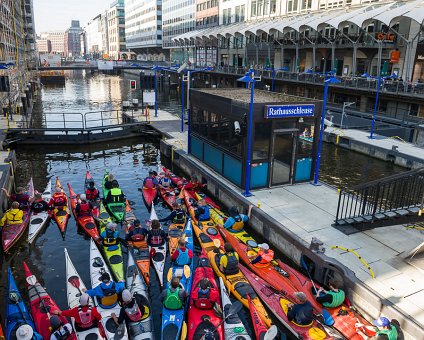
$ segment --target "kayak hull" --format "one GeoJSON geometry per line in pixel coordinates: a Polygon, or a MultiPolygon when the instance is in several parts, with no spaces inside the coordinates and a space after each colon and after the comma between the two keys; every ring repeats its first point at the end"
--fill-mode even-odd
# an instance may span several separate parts
{"type": "Polygon", "coordinates": [[[249,305],[249,309],[253,326],[256,338],[257,339],[263,339],[267,331],[267,327],[265,326],[264,322],[260,317],[257,311],[255,306],[252,301],[249,295],[247,295],[247,297],[249,305]]]}
{"type": "Polygon", "coordinates": [[[154,203],[158,195],[158,190],[155,188],[149,188],[143,187],[142,190],[142,194],[143,200],[145,204],[148,209],[151,209],[152,205],[152,203],[154,203]]]}
{"type": "MultiPolygon", "coordinates": [[[[33,243],[36,238],[41,231],[50,221],[50,216],[48,212],[42,212],[38,213],[32,212],[29,223],[28,243],[33,243]]],[[[43,193],[42,192],[42,197],[44,201],[49,202],[52,196],[51,191],[51,181],[49,180],[45,189],[43,193]]]]}
{"type": "Polygon", "coordinates": [[[175,192],[174,188],[170,187],[171,188],[161,188],[159,189],[160,195],[163,200],[167,205],[168,207],[172,208],[172,206],[176,201],[177,196],[175,192]]]}
{"type": "MultiPolygon", "coordinates": [[[[62,237],[65,237],[68,221],[70,217],[70,211],[68,207],[68,201],[65,206],[55,206],[52,214],[55,221],[62,235],[62,237]]],[[[59,179],[59,177],[56,177],[56,181],[55,186],[61,188],[64,193],[64,191],[63,187],[59,179]]]]}
{"type": "MultiPolygon", "coordinates": [[[[119,223],[123,221],[125,213],[125,202],[119,203],[110,203],[106,202],[106,199],[110,190],[105,187],[106,179],[107,181],[108,172],[106,172],[103,179],[102,183],[103,193],[103,197],[104,205],[109,213],[111,218],[115,221],[119,223]]],[[[100,213],[101,215],[101,211],[100,209],[100,213]]]]}
{"type": "Polygon", "coordinates": [[[30,213],[27,209],[23,214],[23,222],[19,224],[6,224],[2,231],[2,242],[4,253],[8,253],[13,246],[17,243],[22,236],[26,229],[30,220],[30,213]]]}
{"type": "MultiPolygon", "coordinates": [[[[122,248],[121,244],[117,243],[116,245],[108,246],[102,245],[101,247],[105,256],[106,261],[111,269],[113,276],[117,281],[125,281],[124,272],[124,266],[122,248]]],[[[105,230],[105,224],[102,224],[100,228],[100,234],[105,230]]]]}
{"type": "MultiPolygon", "coordinates": [[[[93,207],[92,212],[92,214],[94,218],[98,218],[100,214],[100,198],[99,198],[95,200],[90,200],[91,203],[93,207]]],[[[93,181],[94,183],[94,180],[91,175],[90,171],[87,170],[86,173],[85,181],[84,186],[84,191],[89,188],[89,182],[93,181]]]]}
{"type": "Polygon", "coordinates": [[[169,251],[170,255],[172,256],[175,251],[178,247],[178,243],[179,239],[183,236],[186,223],[187,222],[182,222],[184,223],[171,223],[168,227],[168,235],[169,239],[168,243],[169,251]]]}

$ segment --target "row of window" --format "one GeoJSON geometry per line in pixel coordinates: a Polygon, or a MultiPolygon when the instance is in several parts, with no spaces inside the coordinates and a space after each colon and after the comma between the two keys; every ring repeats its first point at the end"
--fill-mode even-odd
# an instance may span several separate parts
{"type": "Polygon", "coordinates": [[[197,12],[199,12],[208,9],[213,8],[218,6],[219,2],[218,0],[211,0],[198,4],[197,4],[196,8],[197,12]]]}
{"type": "MultiPolygon", "coordinates": [[[[235,6],[235,14],[234,21],[235,23],[244,21],[245,19],[245,5],[235,6]]],[[[230,24],[233,22],[232,19],[232,9],[230,8],[226,9],[223,9],[223,24],[225,25],[230,24]]]]}
{"type": "Polygon", "coordinates": [[[127,22],[126,24],[126,28],[138,27],[143,25],[147,23],[151,23],[162,20],[162,16],[160,15],[156,16],[154,13],[152,16],[145,18],[142,20],[130,23],[127,22]]]}
{"type": "Polygon", "coordinates": [[[194,5],[195,1],[193,0],[188,0],[181,2],[181,0],[179,0],[173,5],[168,3],[173,2],[171,1],[163,1],[163,13],[165,14],[174,12],[180,9],[186,8],[187,6],[194,5]]]}
{"type": "Polygon", "coordinates": [[[215,24],[219,23],[218,22],[218,15],[213,15],[215,16],[205,17],[196,21],[196,25],[197,29],[199,26],[205,26],[215,24]]]}
{"type": "MultiPolygon", "coordinates": [[[[251,5],[251,16],[253,17],[265,15],[272,14],[276,13],[276,0],[252,0],[251,5]]],[[[297,0],[288,0],[287,3],[287,7],[289,3],[291,1],[296,1],[297,3],[297,0]]]]}
{"type": "Polygon", "coordinates": [[[153,12],[155,13],[162,10],[162,6],[160,5],[156,5],[158,6],[154,6],[144,9],[144,10],[128,16],[126,17],[127,21],[133,20],[146,14],[153,12]]]}
{"type": "Polygon", "coordinates": [[[162,39],[162,35],[150,35],[146,36],[133,38],[128,38],[127,41],[128,44],[133,43],[140,42],[151,41],[160,40],[162,39]]]}
{"type": "Polygon", "coordinates": [[[194,19],[194,15],[193,13],[189,13],[187,14],[181,15],[177,17],[171,18],[173,19],[165,20],[163,21],[163,25],[167,25],[171,24],[176,23],[187,20],[194,19]]]}

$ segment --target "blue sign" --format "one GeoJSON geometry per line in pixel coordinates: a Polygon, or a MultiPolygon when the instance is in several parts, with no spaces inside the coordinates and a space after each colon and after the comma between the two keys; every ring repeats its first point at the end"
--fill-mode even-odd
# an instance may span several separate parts
{"type": "Polygon", "coordinates": [[[265,118],[274,118],[297,117],[305,117],[314,116],[314,104],[305,104],[301,105],[270,105],[266,106],[265,111],[265,118]]]}

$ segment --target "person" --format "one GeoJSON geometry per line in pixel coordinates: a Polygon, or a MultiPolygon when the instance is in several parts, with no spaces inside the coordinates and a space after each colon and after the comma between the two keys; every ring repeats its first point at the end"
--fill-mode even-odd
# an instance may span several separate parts
{"type": "Polygon", "coordinates": [[[91,209],[93,208],[92,204],[88,201],[87,202],[87,198],[85,194],[81,194],[80,197],[80,202],[77,203],[75,209],[76,215],[79,217],[83,216],[87,216],[91,215],[91,209]]]}
{"type": "Polygon", "coordinates": [[[23,323],[25,324],[21,324],[16,330],[16,339],[19,340],[43,340],[43,338],[37,333],[35,332],[34,334],[34,330],[30,325],[23,323]]]}
{"type": "Polygon", "coordinates": [[[99,304],[102,308],[110,309],[116,306],[118,302],[118,296],[125,288],[125,282],[116,282],[112,281],[110,276],[108,272],[103,272],[100,278],[101,283],[92,289],[88,290],[84,288],[81,290],[93,298],[96,297],[99,304]]]}
{"type": "Polygon", "coordinates": [[[171,179],[162,172],[161,174],[160,172],[160,178],[158,183],[161,188],[170,188],[172,186],[172,182],[171,179]]]}
{"type": "Polygon", "coordinates": [[[19,208],[20,204],[16,201],[14,201],[13,203],[12,201],[11,209],[7,210],[5,214],[3,216],[0,221],[0,227],[4,227],[5,225],[16,224],[22,224],[23,220],[23,211],[19,208]]]}
{"type": "Polygon", "coordinates": [[[253,260],[251,260],[251,263],[259,267],[262,266],[266,266],[273,260],[274,256],[274,251],[270,249],[269,250],[269,245],[266,243],[261,243],[263,244],[258,244],[259,250],[256,256],[252,256],[253,260]]]}
{"type": "Polygon", "coordinates": [[[181,238],[180,238],[178,242],[178,247],[173,254],[172,253],[171,259],[176,265],[181,266],[187,265],[191,263],[193,256],[193,254],[192,250],[191,250],[186,247],[186,243],[185,239],[181,238]]]}
{"type": "Polygon", "coordinates": [[[398,338],[398,332],[396,327],[385,317],[380,317],[374,321],[373,323],[375,327],[366,325],[365,325],[359,322],[355,324],[355,326],[358,330],[358,334],[359,334],[365,339],[372,339],[363,332],[359,330],[362,328],[377,332],[376,333],[377,338],[378,337],[387,336],[388,340],[397,340],[398,338]]]}
{"type": "Polygon", "coordinates": [[[244,223],[248,221],[249,217],[247,215],[241,214],[239,213],[238,208],[234,206],[229,209],[229,212],[230,216],[229,216],[224,224],[224,228],[229,230],[231,232],[242,232],[244,227],[244,223]]]}
{"type": "Polygon", "coordinates": [[[140,242],[145,240],[146,236],[148,232],[147,229],[146,229],[141,226],[141,222],[137,219],[135,220],[134,220],[132,225],[130,225],[129,230],[129,231],[126,236],[126,241],[140,242]]]}
{"type": "Polygon", "coordinates": [[[324,307],[333,308],[338,307],[344,303],[345,297],[345,292],[341,289],[342,284],[340,280],[336,278],[331,278],[329,281],[329,286],[330,290],[326,291],[321,286],[316,293],[316,301],[323,305],[324,307]]]}
{"type": "Polygon", "coordinates": [[[54,315],[50,317],[51,334],[50,339],[51,340],[64,340],[69,338],[73,331],[71,324],[69,323],[64,324],[60,318],[56,315],[54,315]]]}
{"type": "Polygon", "coordinates": [[[16,194],[11,194],[4,188],[2,188],[8,198],[9,199],[13,201],[17,201],[20,205],[21,208],[25,207],[29,207],[31,197],[26,193],[25,192],[24,188],[20,187],[17,187],[16,190],[16,194]]]}
{"type": "Polygon", "coordinates": [[[49,210],[49,206],[47,202],[43,200],[43,199],[41,194],[36,194],[34,197],[34,201],[32,202],[30,207],[32,212],[33,211],[36,214],[49,210]]]}
{"type": "Polygon", "coordinates": [[[90,181],[88,182],[88,186],[86,189],[85,194],[88,201],[94,201],[98,199],[99,199],[100,195],[98,190],[95,186],[95,185],[94,181],[90,181]]]}
{"type": "Polygon", "coordinates": [[[224,245],[224,248],[225,254],[222,254],[219,261],[219,267],[220,271],[227,275],[231,275],[236,274],[239,272],[238,263],[239,265],[239,259],[238,255],[234,250],[230,243],[226,242],[224,245]]]}
{"type": "Polygon", "coordinates": [[[67,202],[68,203],[66,195],[64,193],[62,188],[58,187],[56,187],[55,190],[55,192],[49,202],[49,206],[54,207],[63,207],[67,206],[67,202]]]}
{"type": "MultiPolygon", "coordinates": [[[[106,189],[111,190],[114,184],[118,183],[115,179],[113,175],[114,174],[106,174],[105,176],[106,180],[104,186],[106,189]]],[[[118,186],[119,188],[119,185],[118,186]]]]}
{"type": "Polygon", "coordinates": [[[194,305],[195,306],[200,309],[209,309],[213,308],[215,304],[219,304],[220,298],[217,288],[211,284],[211,283],[206,277],[199,282],[199,286],[194,288],[193,292],[191,294],[191,300],[194,305]]]}
{"type": "Polygon", "coordinates": [[[199,221],[206,221],[210,219],[210,209],[205,200],[204,199],[200,199],[197,204],[197,207],[195,211],[195,218],[199,221]]]}
{"type": "Polygon", "coordinates": [[[181,207],[177,202],[174,202],[172,205],[172,212],[166,217],[162,219],[159,219],[159,222],[163,222],[172,221],[172,223],[184,223],[185,221],[185,217],[186,215],[184,211],[181,207]]]}
{"type": "Polygon", "coordinates": [[[102,317],[96,308],[96,307],[89,305],[90,297],[87,293],[83,293],[79,299],[79,305],[67,310],[62,311],[58,310],[53,311],[52,314],[60,316],[69,317],[74,318],[75,322],[75,328],[77,332],[82,331],[88,330],[94,328],[99,328],[99,332],[104,338],[105,336],[104,330],[101,321],[102,317]]]}
{"type": "Polygon", "coordinates": [[[302,134],[301,135],[301,136],[306,137],[308,137],[306,138],[310,137],[310,135],[309,130],[306,126],[302,134]]]}
{"type": "Polygon", "coordinates": [[[151,230],[148,231],[147,236],[147,244],[152,247],[158,247],[164,245],[167,240],[167,236],[165,232],[160,228],[161,226],[159,220],[152,220],[151,225],[151,230]]]}
{"type": "Polygon", "coordinates": [[[182,308],[187,297],[189,296],[187,292],[181,287],[179,277],[172,277],[169,287],[162,292],[161,299],[165,308],[172,310],[177,310],[182,308]]]}
{"type": "Polygon", "coordinates": [[[131,322],[137,322],[142,320],[150,314],[149,306],[142,305],[142,299],[137,299],[138,295],[139,294],[135,293],[135,297],[128,289],[124,289],[122,293],[122,305],[118,318],[114,312],[111,315],[113,319],[118,326],[122,324],[125,321],[127,324],[131,322]]]}
{"type": "Polygon", "coordinates": [[[121,203],[125,202],[125,196],[117,183],[117,182],[112,184],[112,187],[109,192],[106,198],[106,202],[109,203],[121,203]]]}
{"type": "Polygon", "coordinates": [[[117,230],[117,224],[113,223],[114,222],[111,222],[107,223],[106,228],[101,232],[100,236],[102,240],[103,245],[107,247],[114,246],[118,244],[119,240],[119,233],[117,230]]]}
{"type": "Polygon", "coordinates": [[[157,187],[159,184],[155,176],[153,171],[149,171],[149,175],[143,181],[143,187],[149,189],[157,187]]]}
{"type": "Polygon", "coordinates": [[[289,321],[293,322],[300,325],[308,325],[312,323],[314,319],[313,318],[313,308],[311,304],[307,299],[306,295],[302,292],[295,292],[294,295],[298,299],[299,303],[295,304],[290,304],[287,315],[289,321]]]}
{"type": "Polygon", "coordinates": [[[199,181],[196,175],[192,175],[190,180],[184,187],[184,188],[189,190],[198,191],[205,186],[199,181]]]}

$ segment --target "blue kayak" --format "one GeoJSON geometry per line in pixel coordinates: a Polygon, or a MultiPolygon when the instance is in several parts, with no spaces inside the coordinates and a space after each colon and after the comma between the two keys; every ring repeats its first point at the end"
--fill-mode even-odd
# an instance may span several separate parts
{"type": "Polygon", "coordinates": [[[34,333],[33,339],[43,339],[36,331],[35,326],[33,320],[22,299],[22,297],[17,288],[12,272],[10,268],[8,268],[8,291],[6,305],[6,339],[16,339],[16,332],[19,327],[25,325],[29,325],[33,329],[34,333]]]}
{"type": "MultiPolygon", "coordinates": [[[[163,307],[162,316],[162,340],[167,339],[180,339],[182,327],[184,323],[185,313],[189,303],[188,298],[182,309],[171,310],[163,307]]],[[[174,264],[169,270],[166,282],[166,290],[169,289],[171,278],[176,276],[180,278],[180,285],[190,294],[193,276],[193,260],[189,265],[179,266],[174,264]]],[[[191,219],[189,219],[184,230],[187,248],[193,251],[193,234],[191,222],[191,219]]]]}

